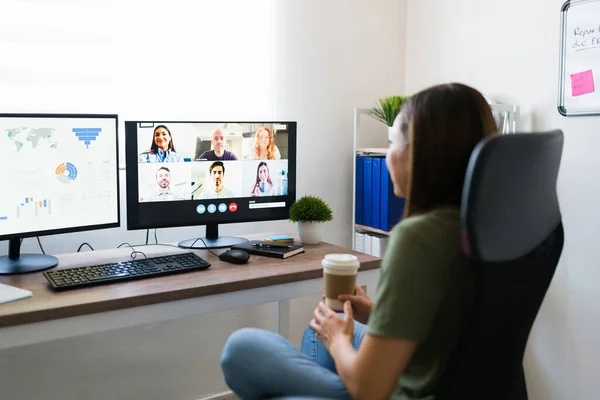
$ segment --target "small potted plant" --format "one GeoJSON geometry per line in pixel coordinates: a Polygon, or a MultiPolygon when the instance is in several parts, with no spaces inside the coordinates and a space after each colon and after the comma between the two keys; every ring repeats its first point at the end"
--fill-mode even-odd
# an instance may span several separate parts
{"type": "Polygon", "coordinates": [[[289,219],[293,222],[297,222],[299,234],[301,240],[303,244],[317,244],[321,241],[324,223],[332,220],[332,212],[330,207],[325,201],[318,197],[308,195],[302,197],[293,203],[290,208],[290,214],[289,219]]]}
{"type": "Polygon", "coordinates": [[[375,119],[385,124],[388,128],[388,137],[391,137],[391,128],[402,107],[411,96],[404,96],[395,95],[379,99],[379,104],[369,110],[368,114],[375,119]]]}

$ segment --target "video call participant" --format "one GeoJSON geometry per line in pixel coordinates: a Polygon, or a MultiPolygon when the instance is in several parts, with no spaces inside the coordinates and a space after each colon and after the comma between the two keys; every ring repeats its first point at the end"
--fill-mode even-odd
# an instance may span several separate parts
{"type": "Polygon", "coordinates": [[[214,161],[211,165],[209,169],[210,178],[212,182],[212,186],[200,194],[199,198],[202,199],[229,198],[235,197],[233,192],[231,189],[224,187],[223,182],[225,174],[225,168],[223,162],[219,161],[214,161]]]}
{"type": "Polygon", "coordinates": [[[224,160],[226,161],[231,160],[238,160],[237,156],[233,153],[229,151],[225,150],[225,140],[222,132],[218,129],[212,132],[211,142],[213,150],[203,152],[197,160],[209,160],[207,161],[224,160]]]}
{"type": "Polygon", "coordinates": [[[140,154],[137,162],[184,162],[183,158],[178,154],[176,153],[171,133],[165,125],[158,125],[154,130],[153,140],[149,151],[140,154]]]}
{"type": "Polygon", "coordinates": [[[252,158],[256,160],[277,160],[281,159],[280,151],[274,142],[274,137],[273,132],[268,127],[262,127],[257,130],[255,137],[255,141],[253,147],[253,153],[252,158]]]}
{"type": "Polygon", "coordinates": [[[184,196],[180,193],[174,193],[170,187],[171,181],[171,174],[168,168],[163,166],[158,169],[156,173],[156,182],[158,186],[158,191],[148,201],[160,201],[179,200],[183,200],[184,196]]]}
{"type": "Polygon", "coordinates": [[[259,163],[257,170],[256,181],[253,190],[250,197],[263,196],[272,196],[276,195],[276,191],[272,181],[270,175],[269,169],[266,162],[263,161],[259,163]]]}

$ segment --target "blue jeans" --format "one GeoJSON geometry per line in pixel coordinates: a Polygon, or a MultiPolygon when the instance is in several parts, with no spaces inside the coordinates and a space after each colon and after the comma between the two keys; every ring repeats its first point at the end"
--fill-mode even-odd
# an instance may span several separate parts
{"type": "MultiPolygon", "coordinates": [[[[243,400],[258,400],[278,398],[310,399],[328,399],[343,400],[351,399],[337,373],[333,359],[311,329],[307,327],[304,333],[300,350],[293,346],[287,339],[273,332],[254,328],[244,328],[236,331],[230,336],[223,349],[221,356],[221,365],[227,385],[243,400]]],[[[366,326],[355,321],[354,326],[353,348],[357,349],[366,332],[366,326]]]]}

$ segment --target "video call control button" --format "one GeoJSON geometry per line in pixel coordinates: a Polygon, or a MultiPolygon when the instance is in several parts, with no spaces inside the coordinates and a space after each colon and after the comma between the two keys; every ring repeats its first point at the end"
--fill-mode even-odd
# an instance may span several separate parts
{"type": "Polygon", "coordinates": [[[236,212],[238,208],[237,204],[235,203],[230,203],[229,206],[229,211],[232,212],[236,212]]]}
{"type": "Polygon", "coordinates": [[[199,204],[196,208],[196,210],[198,214],[202,214],[205,213],[206,209],[206,208],[203,204],[199,204]]]}
{"type": "Polygon", "coordinates": [[[227,205],[224,203],[220,203],[218,207],[219,212],[223,213],[227,211],[227,205]]]}
{"type": "Polygon", "coordinates": [[[207,208],[208,212],[212,214],[213,213],[215,213],[217,208],[215,204],[209,204],[207,208]]]}

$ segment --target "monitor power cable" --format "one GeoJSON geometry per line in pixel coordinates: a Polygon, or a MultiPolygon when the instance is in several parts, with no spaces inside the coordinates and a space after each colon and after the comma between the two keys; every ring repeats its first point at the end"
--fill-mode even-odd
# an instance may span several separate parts
{"type": "Polygon", "coordinates": [[[209,248],[208,247],[206,243],[203,239],[202,237],[198,237],[191,245],[190,247],[193,248],[193,247],[199,239],[204,245],[204,249],[199,249],[202,250],[208,250],[209,252],[217,257],[219,257],[219,255],[215,253],[209,248]]]}
{"type": "Polygon", "coordinates": [[[40,236],[36,236],[36,238],[37,240],[42,253],[42,254],[46,254],[41,242],[40,238],[38,237],[40,236]]]}
{"type": "Polygon", "coordinates": [[[93,251],[95,250],[93,248],[89,243],[85,242],[81,244],[78,249],[77,252],[80,252],[83,247],[84,246],[88,246],[92,252],[93,251]]]}

